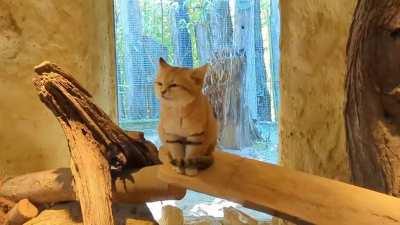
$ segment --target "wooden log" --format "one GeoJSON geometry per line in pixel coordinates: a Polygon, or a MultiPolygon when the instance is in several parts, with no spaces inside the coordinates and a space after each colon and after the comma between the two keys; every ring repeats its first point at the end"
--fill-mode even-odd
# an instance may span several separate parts
{"type": "Polygon", "coordinates": [[[74,179],[74,185],[75,191],[79,199],[85,225],[109,225],[114,224],[111,207],[111,178],[110,169],[118,174],[127,168],[140,168],[146,166],[155,164],[159,162],[156,153],[149,151],[141,140],[137,141],[132,139],[117,126],[110,119],[103,111],[90,101],[90,94],[69,74],[60,69],[58,66],[49,62],[44,62],[34,68],[38,76],[33,79],[33,83],[37,90],[41,101],[53,112],[63,129],[68,141],[71,158],[71,169],[74,179]]]}
{"type": "Polygon", "coordinates": [[[244,158],[220,151],[214,152],[215,163],[207,170],[201,171],[195,178],[177,174],[169,163],[168,157],[165,149],[161,148],[160,153],[161,160],[165,163],[159,171],[159,177],[166,182],[211,195],[234,201],[248,207],[280,217],[299,224],[317,224],[332,225],[343,224],[374,225],[378,224],[392,225],[400,223],[400,199],[380,193],[352,185],[292,170],[278,166],[254,160],[244,158]]]}
{"type": "MultiPolygon", "coordinates": [[[[23,225],[60,225],[58,224],[67,225],[83,225],[82,221],[82,217],[80,212],[79,205],[75,203],[67,203],[63,204],[59,204],[49,209],[43,211],[35,218],[31,220],[23,225]]],[[[137,211],[136,208],[141,206],[123,205],[116,204],[113,208],[114,213],[114,217],[117,225],[154,225],[156,224],[152,218],[146,218],[133,212],[137,211]]]]}
{"type": "Polygon", "coordinates": [[[6,216],[6,220],[5,224],[8,225],[21,225],[33,218],[37,216],[39,211],[38,210],[28,199],[22,199],[8,212],[6,216]]]}
{"type": "MultiPolygon", "coordinates": [[[[28,198],[35,203],[53,203],[78,200],[73,189],[73,178],[70,169],[66,168],[60,168],[60,169],[44,171],[26,174],[7,179],[0,187],[0,196],[4,196],[15,201],[28,198]]],[[[133,180],[123,180],[119,179],[115,181],[115,188],[113,191],[113,201],[117,202],[138,203],[142,203],[154,201],[178,199],[183,198],[186,192],[185,189],[165,183],[157,177],[159,166],[157,165],[143,168],[136,172],[130,174],[133,180]]],[[[1,197],[0,202],[1,205],[1,197]]]]}

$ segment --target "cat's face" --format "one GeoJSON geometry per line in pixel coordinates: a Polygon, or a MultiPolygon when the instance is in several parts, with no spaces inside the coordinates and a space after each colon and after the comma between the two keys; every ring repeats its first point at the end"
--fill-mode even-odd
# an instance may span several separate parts
{"type": "Polygon", "coordinates": [[[172,106],[184,106],[190,103],[196,99],[201,94],[204,76],[207,70],[207,65],[198,68],[192,69],[176,67],[171,66],[165,62],[162,58],[160,58],[159,67],[158,73],[154,84],[155,94],[162,104],[166,104],[172,106]]]}

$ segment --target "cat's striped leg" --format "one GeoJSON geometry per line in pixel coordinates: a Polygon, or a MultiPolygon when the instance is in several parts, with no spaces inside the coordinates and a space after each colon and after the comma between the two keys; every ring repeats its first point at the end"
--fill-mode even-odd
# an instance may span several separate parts
{"type": "Polygon", "coordinates": [[[178,173],[183,174],[184,172],[184,164],[185,150],[182,138],[176,135],[167,134],[166,137],[165,145],[168,150],[171,160],[171,164],[173,165],[175,169],[178,173]]]}
{"type": "Polygon", "coordinates": [[[212,163],[212,156],[206,155],[206,150],[207,146],[204,142],[204,135],[203,133],[201,134],[193,135],[186,138],[185,155],[185,174],[189,176],[194,176],[198,174],[198,169],[203,169],[209,167],[212,163]]]}

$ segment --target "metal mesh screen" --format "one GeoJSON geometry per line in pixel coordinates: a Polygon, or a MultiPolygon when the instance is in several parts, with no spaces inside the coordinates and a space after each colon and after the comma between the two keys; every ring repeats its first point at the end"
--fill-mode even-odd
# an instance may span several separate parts
{"type": "MultiPolygon", "coordinates": [[[[204,90],[212,103],[222,126],[220,133],[219,145],[225,150],[246,157],[274,163],[278,162],[278,127],[277,123],[279,104],[279,15],[278,0],[114,0],[117,71],[118,111],[120,127],[129,130],[140,130],[145,132],[146,138],[159,145],[157,126],[159,114],[159,105],[152,90],[159,57],[163,57],[172,65],[191,67],[209,63],[210,69],[206,76],[204,90]]],[[[185,216],[222,216],[222,208],[229,205],[242,210],[260,220],[268,220],[270,216],[252,211],[230,202],[193,192],[189,192],[184,199],[173,203],[182,208],[185,216]]],[[[151,209],[156,216],[163,203],[157,202],[151,209]]]]}
{"type": "MultiPolygon", "coordinates": [[[[153,91],[153,85],[159,57],[163,57],[170,63],[178,66],[193,67],[206,63],[210,63],[213,70],[208,75],[228,76],[231,83],[224,83],[225,87],[233,87],[234,77],[239,77],[243,81],[222,100],[226,103],[236,101],[242,107],[246,109],[239,115],[232,115],[240,110],[231,110],[225,119],[227,121],[237,118],[247,124],[254,124],[249,128],[243,129],[245,133],[254,133],[255,128],[259,134],[252,137],[261,136],[268,142],[268,137],[275,135],[277,140],[277,119],[279,104],[279,19],[277,0],[115,0],[115,23],[117,67],[118,112],[120,125],[127,129],[149,129],[155,125],[159,115],[159,105],[153,91]],[[243,68],[238,76],[234,68],[243,68]],[[222,69],[228,74],[221,74],[222,69]]],[[[247,145],[234,145],[240,148],[247,147],[255,143],[243,141],[247,145]]],[[[224,85],[213,83],[208,88],[216,88],[224,85]]],[[[238,136],[244,136],[241,132],[238,136]]],[[[245,126],[238,124],[234,126],[245,126]]]]}

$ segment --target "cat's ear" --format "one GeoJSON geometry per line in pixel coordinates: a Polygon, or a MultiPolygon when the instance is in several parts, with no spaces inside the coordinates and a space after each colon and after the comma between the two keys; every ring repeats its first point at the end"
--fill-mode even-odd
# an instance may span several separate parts
{"type": "Polygon", "coordinates": [[[162,68],[166,68],[170,67],[170,66],[161,56],[159,59],[159,67],[162,68]]]}
{"type": "Polygon", "coordinates": [[[197,84],[201,86],[203,85],[205,74],[207,73],[209,65],[207,64],[204,65],[195,69],[194,74],[193,72],[192,77],[196,83],[197,84]]]}

